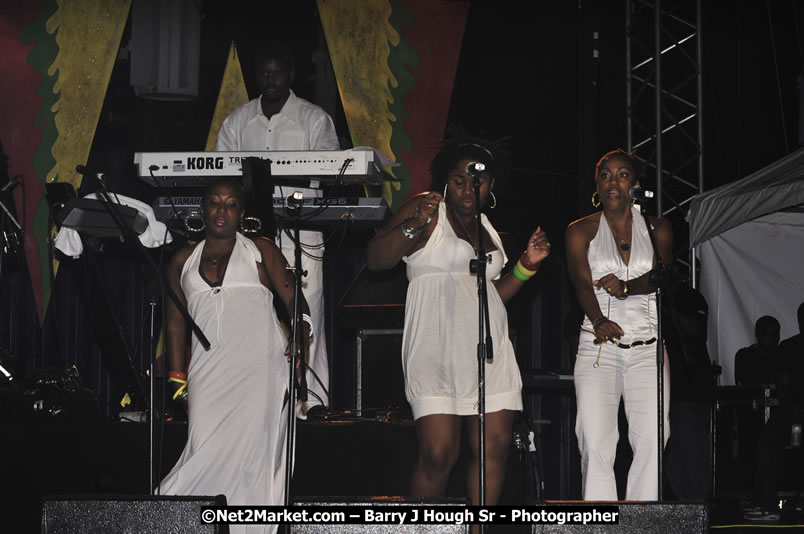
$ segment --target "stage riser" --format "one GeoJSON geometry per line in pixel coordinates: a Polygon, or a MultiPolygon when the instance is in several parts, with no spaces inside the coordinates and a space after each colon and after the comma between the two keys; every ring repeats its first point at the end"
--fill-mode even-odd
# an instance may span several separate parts
{"type": "MultiPolygon", "coordinates": [[[[395,506],[407,505],[420,505],[453,511],[466,505],[468,501],[464,498],[443,498],[391,497],[323,497],[313,497],[299,498],[295,503],[300,506],[327,507],[350,506],[373,507],[382,506],[384,510],[393,511],[395,506]]],[[[393,534],[397,533],[414,534],[468,534],[469,526],[465,524],[435,525],[398,525],[382,524],[376,525],[369,524],[365,525],[292,525],[291,534],[393,534]]]]}
{"type": "MultiPolygon", "coordinates": [[[[671,504],[645,503],[620,503],[619,508],[619,525],[534,525],[532,530],[533,534],[551,533],[558,534],[578,533],[589,534],[673,534],[679,533],[690,534],[705,534],[709,532],[709,514],[708,507],[703,504],[693,504],[675,503],[671,504]]],[[[550,507],[557,505],[594,507],[594,504],[573,502],[564,504],[556,503],[549,503],[550,507]]],[[[609,505],[617,503],[599,503],[603,505],[609,505]]]]}
{"type": "Polygon", "coordinates": [[[355,525],[295,525],[291,527],[291,534],[395,534],[399,533],[406,534],[465,534],[469,532],[469,525],[355,525]]]}
{"type": "MultiPolygon", "coordinates": [[[[222,504],[213,497],[144,497],[83,496],[44,501],[42,513],[42,534],[98,534],[112,532],[139,534],[162,532],[197,534],[216,534],[229,531],[226,527],[199,524],[199,506],[222,504]]],[[[688,534],[707,534],[709,525],[708,507],[702,504],[619,503],[619,525],[532,525],[531,532],[564,534],[569,533],[595,534],[599,533],[642,534],[667,534],[681,532],[688,534]]],[[[322,534],[333,533],[356,534],[379,534],[403,532],[413,534],[463,534],[468,532],[468,525],[292,525],[290,532],[297,534],[322,534]]],[[[423,504],[427,501],[401,499],[392,503],[384,499],[380,502],[345,499],[341,502],[324,501],[313,498],[295,504],[307,506],[370,505],[423,504]]],[[[564,505],[577,511],[578,507],[595,507],[594,503],[573,503],[549,503],[552,512],[564,505]]],[[[525,525],[512,526],[494,525],[492,531],[521,530],[525,525]]],[[[463,506],[461,502],[446,503],[442,500],[439,505],[452,508],[463,506]]],[[[613,503],[600,503],[609,506],[613,503]]]]}
{"type": "Polygon", "coordinates": [[[174,534],[221,534],[228,533],[228,526],[201,525],[199,511],[201,506],[225,505],[225,499],[215,501],[215,497],[154,497],[76,496],[44,501],[42,509],[41,534],[107,534],[111,533],[140,534],[149,534],[163,532],[174,534]]]}

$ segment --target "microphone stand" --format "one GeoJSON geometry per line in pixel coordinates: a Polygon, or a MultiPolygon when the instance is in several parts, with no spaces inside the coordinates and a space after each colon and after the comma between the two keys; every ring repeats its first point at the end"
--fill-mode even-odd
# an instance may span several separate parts
{"type": "MultiPolygon", "coordinates": [[[[120,214],[116,204],[112,201],[101,173],[97,173],[95,177],[100,185],[99,194],[103,199],[102,204],[120,231],[126,243],[134,243],[136,247],[156,274],[160,284],[182,314],[185,320],[189,324],[205,350],[210,350],[210,343],[200,328],[191,317],[186,307],[180,300],[171,287],[164,279],[165,275],[158,267],[151,256],[145,249],[132,228],[124,222],[124,218],[120,214]]],[[[153,459],[154,433],[153,414],[154,407],[153,400],[153,391],[155,387],[155,353],[153,339],[154,333],[152,324],[151,329],[150,371],[151,402],[149,413],[149,447],[150,480],[152,483],[153,471],[153,459]]],[[[75,169],[80,173],[85,175],[90,174],[86,168],[80,165],[75,169]]],[[[153,483],[149,488],[149,494],[153,494],[154,490],[153,483]]],[[[153,320],[153,305],[152,307],[152,322],[153,320]]]]}
{"type": "Polygon", "coordinates": [[[303,202],[303,194],[297,190],[292,196],[288,197],[286,206],[292,213],[294,241],[294,266],[287,268],[293,270],[295,278],[293,319],[291,326],[292,331],[290,349],[292,356],[289,360],[289,378],[288,387],[289,395],[288,416],[286,443],[285,506],[291,506],[290,491],[293,468],[293,457],[295,434],[295,422],[296,392],[301,401],[307,401],[306,364],[305,343],[299,339],[303,334],[303,311],[301,306],[302,296],[302,278],[308,274],[302,268],[302,254],[300,236],[300,224],[301,206],[303,202]],[[298,365],[301,370],[298,387],[295,378],[295,371],[298,365]]]}
{"type": "MultiPolygon", "coordinates": [[[[0,209],[2,209],[2,214],[0,214],[0,232],[2,232],[2,243],[0,243],[0,277],[2,276],[4,255],[13,253],[15,246],[19,245],[20,239],[14,233],[14,229],[6,230],[4,220],[7,217],[13,224],[20,236],[23,234],[23,229],[11,212],[2,201],[2,196],[0,196],[0,209]],[[16,244],[11,242],[16,240],[16,244]]],[[[15,186],[15,178],[14,178],[0,190],[0,195],[4,194],[15,186]]]]}
{"type": "Polygon", "coordinates": [[[663,469],[664,427],[664,363],[665,357],[664,350],[662,326],[663,308],[662,304],[663,298],[663,293],[667,278],[667,273],[659,252],[652,226],[645,215],[644,218],[651,243],[656,267],[649,273],[649,281],[656,286],[657,323],[657,345],[656,350],[657,380],[657,406],[658,410],[657,431],[659,441],[657,445],[658,473],[658,501],[663,501],[663,469]]]}
{"type": "Polygon", "coordinates": [[[475,219],[478,239],[477,258],[470,261],[470,272],[475,273],[477,277],[478,293],[478,338],[477,351],[478,373],[478,401],[479,435],[479,506],[485,506],[486,496],[486,476],[485,453],[486,446],[485,437],[485,364],[487,359],[489,363],[493,363],[493,349],[488,302],[488,292],[486,274],[488,260],[483,241],[483,229],[481,219],[480,192],[480,175],[484,169],[477,167],[470,170],[473,180],[475,199],[475,219]]]}

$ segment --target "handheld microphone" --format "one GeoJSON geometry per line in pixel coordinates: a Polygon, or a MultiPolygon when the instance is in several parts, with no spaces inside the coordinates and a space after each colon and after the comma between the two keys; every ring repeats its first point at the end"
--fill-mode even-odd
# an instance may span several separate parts
{"type": "Polygon", "coordinates": [[[472,176],[477,176],[485,171],[486,167],[484,163],[478,162],[469,162],[466,167],[466,173],[472,176]]]}
{"type": "Polygon", "coordinates": [[[296,191],[285,199],[285,204],[288,209],[295,210],[299,208],[303,205],[304,201],[304,196],[302,191],[296,191]]]}
{"type": "Polygon", "coordinates": [[[653,198],[654,196],[654,192],[649,190],[644,189],[639,186],[632,186],[629,190],[629,194],[630,198],[640,201],[653,198]]]}

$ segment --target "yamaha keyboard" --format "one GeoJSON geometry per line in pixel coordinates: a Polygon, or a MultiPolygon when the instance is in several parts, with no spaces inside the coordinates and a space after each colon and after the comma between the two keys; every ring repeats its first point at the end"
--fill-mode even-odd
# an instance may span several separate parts
{"type": "Polygon", "coordinates": [[[134,163],[138,166],[138,177],[147,183],[164,187],[204,186],[221,177],[243,177],[243,163],[248,157],[270,162],[270,174],[276,184],[301,185],[300,182],[309,181],[311,187],[339,182],[349,184],[382,184],[382,170],[378,156],[373,149],[356,148],[347,150],[323,151],[264,151],[242,152],[141,152],[135,153],[134,163]]]}
{"type": "MultiPolygon", "coordinates": [[[[321,223],[344,222],[367,226],[378,226],[383,223],[389,211],[384,199],[377,197],[368,198],[364,197],[316,197],[304,199],[304,203],[301,208],[300,217],[303,221],[311,223],[321,223]]],[[[169,197],[158,197],[152,204],[157,220],[165,222],[178,218],[198,218],[201,200],[201,196],[174,196],[172,206],[169,197]]],[[[275,215],[289,217],[285,207],[285,198],[273,198],[273,211],[275,215]]]]}

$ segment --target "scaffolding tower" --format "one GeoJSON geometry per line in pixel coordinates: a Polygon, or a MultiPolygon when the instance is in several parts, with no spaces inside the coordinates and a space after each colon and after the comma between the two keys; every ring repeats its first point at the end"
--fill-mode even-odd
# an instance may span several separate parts
{"type": "Polygon", "coordinates": [[[688,277],[693,286],[697,285],[694,254],[689,250],[689,232],[687,216],[691,199],[703,190],[703,139],[701,47],[701,0],[627,0],[626,16],[627,108],[627,143],[629,152],[635,150],[637,158],[645,164],[647,176],[642,180],[643,188],[655,191],[656,214],[668,218],[673,225],[674,237],[674,255],[676,262],[689,270],[688,277]]]}

